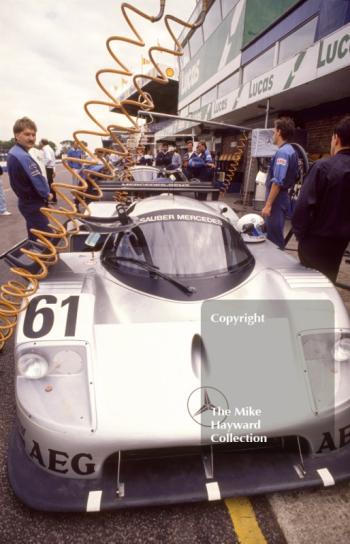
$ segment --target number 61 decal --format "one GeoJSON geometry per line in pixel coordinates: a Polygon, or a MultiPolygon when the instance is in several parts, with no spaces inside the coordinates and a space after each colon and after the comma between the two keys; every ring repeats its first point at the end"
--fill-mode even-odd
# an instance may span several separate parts
{"type": "Polygon", "coordinates": [[[65,329],[64,336],[75,336],[79,301],[79,296],[70,296],[62,301],[58,301],[57,297],[50,295],[43,295],[32,298],[26,312],[23,327],[23,332],[27,338],[36,339],[45,336],[50,333],[54,325],[55,319],[55,312],[57,312],[57,305],[62,308],[67,306],[67,313],[65,323],[65,329]],[[42,321],[39,329],[35,331],[33,326],[37,316],[41,316],[42,321]],[[38,309],[38,306],[41,301],[45,301],[48,306],[45,306],[38,309]]]}

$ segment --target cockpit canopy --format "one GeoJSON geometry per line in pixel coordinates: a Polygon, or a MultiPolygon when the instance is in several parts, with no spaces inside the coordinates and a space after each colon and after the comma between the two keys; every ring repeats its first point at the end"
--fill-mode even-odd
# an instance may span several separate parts
{"type": "Polygon", "coordinates": [[[139,224],[129,230],[117,233],[110,237],[102,254],[102,262],[109,272],[126,283],[140,290],[168,298],[176,299],[195,300],[209,298],[231,289],[245,279],[254,266],[254,259],[239,234],[226,219],[200,211],[179,210],[169,209],[145,214],[138,216],[139,224]],[[175,284],[180,282],[193,289],[187,293],[175,284]]]}

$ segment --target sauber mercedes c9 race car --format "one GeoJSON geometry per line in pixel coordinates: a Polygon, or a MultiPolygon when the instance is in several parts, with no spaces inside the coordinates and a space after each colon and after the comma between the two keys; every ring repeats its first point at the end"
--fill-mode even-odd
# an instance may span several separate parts
{"type": "MultiPolygon", "coordinates": [[[[182,196],[163,194],[141,200],[124,209],[109,202],[91,204],[93,215],[82,220],[85,229],[71,239],[70,252],[63,253],[20,316],[15,341],[17,422],[10,438],[8,465],[10,482],[17,496],[32,508],[55,511],[89,511],[136,506],[219,499],[225,497],[331,485],[350,476],[350,326],[348,314],[333,284],[319,272],[302,267],[296,260],[266,240],[253,218],[240,218],[222,201],[198,201],[182,196]]],[[[14,250],[6,255],[9,262],[26,266],[14,250]]]]}

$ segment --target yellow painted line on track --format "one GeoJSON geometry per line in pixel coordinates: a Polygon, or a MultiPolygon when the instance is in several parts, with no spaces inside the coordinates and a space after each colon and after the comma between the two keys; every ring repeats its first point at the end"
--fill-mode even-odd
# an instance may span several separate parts
{"type": "Polygon", "coordinates": [[[248,498],[242,497],[239,498],[227,499],[224,501],[229,512],[233,525],[236,534],[240,544],[268,544],[259,526],[252,506],[248,498]]]}

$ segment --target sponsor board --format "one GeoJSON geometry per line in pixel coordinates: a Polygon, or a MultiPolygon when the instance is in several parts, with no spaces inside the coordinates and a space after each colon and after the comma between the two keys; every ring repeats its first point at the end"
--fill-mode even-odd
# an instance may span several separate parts
{"type": "MultiPolygon", "coordinates": [[[[322,77],[328,74],[350,66],[350,25],[346,25],[326,38],[319,41],[303,51],[267,72],[245,83],[225,96],[207,105],[193,116],[209,121],[214,119],[226,113],[240,109],[261,100],[265,99],[322,77]]],[[[190,128],[194,124],[188,121],[177,122],[156,134],[157,140],[190,128]]]]}

